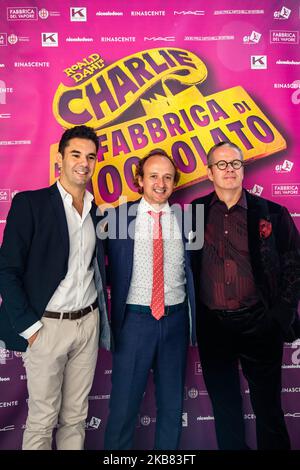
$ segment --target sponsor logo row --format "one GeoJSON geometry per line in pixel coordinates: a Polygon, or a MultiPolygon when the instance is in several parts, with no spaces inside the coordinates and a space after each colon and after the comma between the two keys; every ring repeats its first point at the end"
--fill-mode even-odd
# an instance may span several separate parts
{"type": "MultiPolygon", "coordinates": [[[[88,420],[86,421],[85,426],[86,431],[96,430],[100,428],[103,419],[93,416],[88,420]]],[[[140,416],[136,427],[144,426],[148,426],[156,422],[156,418],[145,415],[140,416]]],[[[25,429],[25,424],[20,425],[10,424],[12,425],[7,425],[0,428],[0,432],[4,432],[13,431],[19,428],[25,429]]],[[[205,421],[214,421],[214,417],[211,415],[207,415],[205,416],[200,416],[196,417],[196,421],[200,422],[205,421]]],[[[188,413],[184,412],[182,415],[182,427],[188,427],[188,413]]],[[[292,418],[300,418],[300,412],[289,412],[285,413],[285,417],[292,418]]],[[[256,416],[252,413],[244,414],[244,420],[255,420],[256,416]]]]}
{"type": "MultiPolygon", "coordinates": [[[[295,44],[299,44],[299,31],[285,30],[270,30],[270,43],[273,44],[284,43],[295,44]]],[[[250,34],[243,37],[243,44],[258,44],[262,38],[262,34],[254,30],[250,34]]]]}
{"type": "MultiPolygon", "coordinates": [[[[163,10],[133,10],[126,12],[119,10],[100,10],[95,13],[95,16],[100,17],[118,17],[128,15],[132,17],[163,17],[169,15],[186,17],[187,16],[203,16],[207,13],[205,10],[191,9],[187,10],[180,9],[171,11],[163,10]]],[[[7,21],[35,21],[39,19],[45,20],[50,16],[60,16],[60,11],[49,11],[44,8],[39,9],[36,7],[24,6],[22,7],[7,7],[7,21]]],[[[211,13],[214,15],[250,15],[265,14],[264,9],[231,9],[229,10],[215,10],[211,13]]],[[[72,6],[69,9],[69,17],[71,22],[86,22],[88,19],[88,7],[72,6]]],[[[272,17],[276,20],[288,20],[292,14],[292,10],[284,6],[279,9],[272,12],[272,17]]]]}
{"type": "MultiPolygon", "coordinates": [[[[137,427],[144,426],[148,426],[156,422],[156,417],[151,417],[148,415],[139,415],[137,426],[137,427]]],[[[188,414],[187,412],[183,412],[182,415],[182,427],[188,427],[188,414]]]]}
{"type": "MultiPolygon", "coordinates": [[[[292,183],[277,183],[271,184],[272,188],[272,196],[300,196],[300,183],[292,183]]],[[[273,171],[277,174],[282,174],[291,173],[294,166],[294,163],[291,161],[286,159],[281,163],[276,165],[273,171]]],[[[0,189],[0,202],[11,202],[12,199],[18,191],[16,190],[12,191],[9,189],[0,189]]],[[[253,194],[261,196],[263,191],[264,187],[258,184],[254,184],[252,188],[249,188],[249,191],[253,194]]],[[[201,373],[200,363],[196,363],[195,367],[195,373],[196,375],[201,373]],[[199,369],[196,368],[199,367],[199,369]]],[[[3,355],[3,349],[2,352],[3,355]]]]}
{"type": "MultiPolygon", "coordinates": [[[[85,422],[85,429],[88,430],[98,429],[101,425],[102,419],[98,417],[92,416],[90,419],[85,422]]],[[[1,427],[0,428],[0,432],[14,431],[15,430],[19,428],[24,429],[25,429],[25,424],[18,425],[12,424],[13,425],[8,425],[1,427]]],[[[18,401],[14,401],[16,402],[0,402],[0,407],[1,409],[1,404],[6,405],[2,407],[17,406],[18,406],[18,401]]]]}
{"type": "MultiPolygon", "coordinates": [[[[270,44],[280,44],[284,43],[291,44],[299,44],[299,31],[295,30],[270,30],[270,44]]],[[[201,36],[189,36],[187,35],[182,39],[186,42],[196,42],[219,41],[235,40],[235,35],[201,36]]],[[[19,36],[13,33],[9,34],[4,32],[0,32],[0,46],[4,46],[17,44],[19,42],[29,42],[31,38],[24,36],[19,36]]],[[[59,32],[41,32],[41,43],[42,47],[59,47],[59,32]]],[[[136,36],[100,36],[99,38],[100,42],[136,42],[136,36]]],[[[253,30],[252,32],[244,36],[242,40],[243,44],[248,45],[258,44],[262,38],[262,34],[253,30]]],[[[172,35],[167,35],[165,36],[143,36],[143,42],[175,42],[177,38],[172,35]]],[[[86,36],[69,36],[64,39],[67,42],[94,42],[95,38],[86,36]]]]}
{"type": "MultiPolygon", "coordinates": [[[[29,61],[13,61],[13,68],[50,68],[50,61],[34,60],[29,61]]],[[[266,70],[268,67],[268,62],[267,55],[250,55],[250,68],[254,70],[266,70]]],[[[281,88],[289,88],[296,89],[300,88],[300,80],[295,80],[294,82],[288,83],[274,83],[273,87],[278,89],[281,88]]],[[[286,59],[275,59],[275,65],[300,65],[300,60],[286,59]]],[[[5,93],[12,93],[14,89],[3,89],[3,87],[0,87],[0,104],[5,104],[3,101],[5,93]]],[[[0,63],[0,69],[4,69],[7,65],[3,63],[0,63]]],[[[6,115],[1,114],[0,117],[2,118],[6,117],[10,117],[10,115],[6,115]]]]}
{"type": "MultiPolygon", "coordinates": [[[[285,196],[287,197],[296,196],[300,196],[300,183],[277,183],[271,185],[272,191],[272,196],[277,197],[281,197],[285,196]]],[[[264,187],[258,184],[254,184],[252,188],[248,189],[250,193],[259,196],[261,196],[263,192],[264,188],[264,187]]]]}

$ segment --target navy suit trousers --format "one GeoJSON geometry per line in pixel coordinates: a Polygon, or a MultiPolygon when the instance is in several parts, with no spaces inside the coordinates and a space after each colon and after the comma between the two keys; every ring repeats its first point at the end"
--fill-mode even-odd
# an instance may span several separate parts
{"type": "Polygon", "coordinates": [[[116,347],[113,358],[112,381],[112,388],[110,402],[110,412],[106,429],[104,448],[112,450],[133,448],[134,431],[140,406],[147,384],[148,376],[152,368],[153,374],[157,411],[154,449],[171,450],[178,448],[182,425],[183,394],[185,378],[187,352],[189,341],[189,326],[187,306],[184,302],[182,309],[156,320],[151,314],[140,311],[132,311],[127,307],[124,323],[119,337],[116,343],[116,347]]]}

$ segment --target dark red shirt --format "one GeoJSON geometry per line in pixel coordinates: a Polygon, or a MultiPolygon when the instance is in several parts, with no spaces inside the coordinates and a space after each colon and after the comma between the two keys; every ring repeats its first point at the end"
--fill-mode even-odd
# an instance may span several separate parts
{"type": "Polygon", "coordinates": [[[220,201],[216,194],[212,198],[210,205],[207,223],[205,230],[205,237],[202,258],[202,267],[200,275],[200,291],[202,302],[211,309],[226,310],[232,310],[253,305],[259,301],[259,296],[255,284],[249,255],[247,221],[247,202],[244,189],[240,200],[229,210],[224,202],[220,201]]]}

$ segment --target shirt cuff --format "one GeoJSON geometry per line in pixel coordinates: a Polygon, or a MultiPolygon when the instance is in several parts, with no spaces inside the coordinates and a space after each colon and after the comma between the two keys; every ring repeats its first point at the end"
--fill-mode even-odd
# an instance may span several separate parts
{"type": "Polygon", "coordinates": [[[38,321],[36,322],[28,328],[19,334],[21,336],[25,339],[27,340],[43,326],[42,322],[38,321]]]}

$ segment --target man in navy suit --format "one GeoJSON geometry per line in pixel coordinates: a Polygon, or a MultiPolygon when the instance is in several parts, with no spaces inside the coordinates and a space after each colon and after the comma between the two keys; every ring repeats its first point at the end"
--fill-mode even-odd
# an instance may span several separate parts
{"type": "Polygon", "coordinates": [[[108,217],[108,260],[111,288],[111,319],[115,350],[113,355],[112,384],[109,415],[105,435],[105,449],[132,449],[134,433],[138,413],[151,369],[153,370],[157,411],[154,449],[178,449],[182,425],[183,392],[184,388],[187,351],[190,339],[195,343],[193,279],[181,232],[181,227],[168,201],[179,178],[178,172],[172,159],[162,149],[155,149],[138,163],[135,182],[143,196],[139,202],[120,206],[114,213],[117,225],[111,228],[108,217]],[[155,276],[159,270],[153,257],[155,252],[154,239],[159,237],[153,234],[155,230],[155,217],[160,217],[163,252],[161,263],[163,275],[158,284],[155,276]],[[163,292],[160,319],[155,315],[159,301],[157,295],[163,288],[163,292]]]}
{"type": "Polygon", "coordinates": [[[203,249],[191,252],[195,284],[197,315],[197,339],[203,375],[213,408],[218,445],[221,450],[247,449],[238,365],[240,364],[244,375],[248,382],[251,402],[256,418],[257,449],[290,449],[290,443],[281,403],[281,369],[284,340],[294,341],[299,333],[299,322],[297,312],[300,288],[300,236],[286,208],[266,199],[252,195],[243,188],[244,166],[242,151],[232,142],[220,142],[211,148],[208,154],[208,177],[214,185],[214,192],[194,201],[193,206],[204,205],[205,217],[205,232],[203,249]]]}
{"type": "Polygon", "coordinates": [[[59,179],[52,187],[18,193],[14,198],[7,219],[3,242],[0,252],[0,292],[3,299],[0,314],[0,331],[7,348],[24,352],[23,356],[29,393],[28,414],[23,440],[23,449],[42,450],[51,449],[53,428],[57,425],[56,442],[57,449],[82,449],[84,444],[85,427],[88,405],[88,394],[91,388],[97,360],[100,328],[101,345],[109,348],[109,329],[106,306],[104,258],[102,243],[95,235],[96,209],[92,195],[85,189],[94,171],[99,140],[93,129],[85,126],[77,126],[64,132],[59,143],[57,159],[60,173],[59,179]]]}

